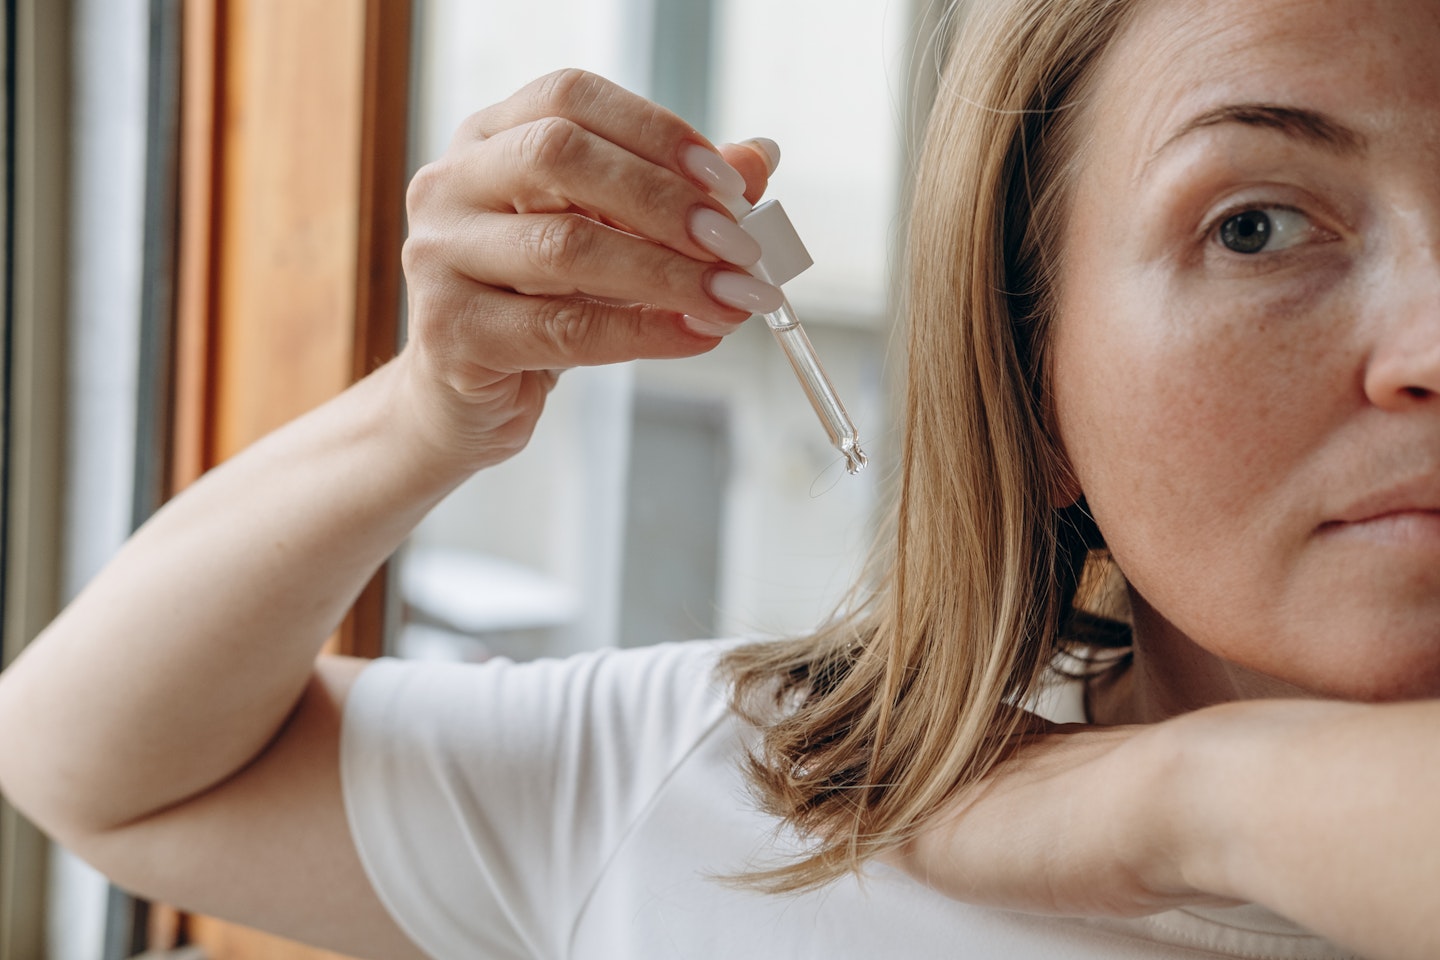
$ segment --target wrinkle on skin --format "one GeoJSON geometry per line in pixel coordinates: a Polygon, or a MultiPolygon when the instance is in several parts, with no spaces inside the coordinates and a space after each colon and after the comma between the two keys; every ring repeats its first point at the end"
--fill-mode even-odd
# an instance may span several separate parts
{"type": "Polygon", "coordinates": [[[1114,555],[1137,595],[1137,668],[1100,701],[1115,717],[1153,719],[1229,698],[1310,693],[1370,700],[1440,695],[1440,558],[1316,536],[1323,524],[1355,499],[1404,475],[1440,475],[1440,400],[1420,389],[1407,406],[1396,383],[1415,372],[1413,357],[1440,352],[1440,177],[1440,67],[1430,54],[1440,43],[1440,6],[1417,0],[1156,0],[1140,9],[1109,50],[1084,107],[1086,128],[1065,240],[1053,355],[1057,425],[1073,471],[1114,555]],[[1220,249],[1209,233],[1233,203],[1300,210],[1314,228],[1293,250],[1249,258],[1220,249]],[[1283,115],[1257,118],[1228,109],[1258,104],[1317,113],[1324,123],[1286,130],[1283,115]],[[1323,136],[1327,122],[1354,133],[1323,136]]]}
{"type": "MultiPolygon", "coordinates": [[[[1253,4],[1223,0],[1184,0],[1178,3],[1149,4],[1122,32],[1110,54],[1127,45],[1129,56],[1110,56],[1100,83],[1124,86],[1127,76],[1136,80],[1130,87],[1152,94],[1150,102],[1128,103],[1126,136],[1137,137],[1128,168],[1131,185],[1138,185],[1145,165],[1134,161],[1152,156],[1185,119],[1226,103],[1323,104],[1331,95],[1360,85],[1412,92],[1398,101],[1370,104],[1357,128],[1363,135],[1372,130],[1394,135],[1407,132],[1423,143],[1435,142],[1440,120],[1432,115],[1437,89],[1433,83],[1416,88],[1401,66],[1417,52],[1428,58],[1424,30],[1389,30],[1383,39],[1369,36],[1385,3],[1336,0],[1276,0],[1253,4]],[[1345,62],[1364,63],[1360,79],[1337,66],[1345,62]],[[1208,63],[1212,69],[1202,78],[1194,73],[1196,63],[1208,63]],[[1297,35],[1308,38],[1304,46],[1284,42],[1297,35]],[[1145,44],[1134,42],[1143,31],[1145,44]],[[1418,116],[1425,127],[1414,128],[1418,116]]],[[[1433,26],[1440,23],[1440,6],[1424,11],[1433,26]]]]}

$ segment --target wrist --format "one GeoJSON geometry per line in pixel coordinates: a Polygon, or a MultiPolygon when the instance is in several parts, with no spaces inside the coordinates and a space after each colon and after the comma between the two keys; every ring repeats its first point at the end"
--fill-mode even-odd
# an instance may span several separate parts
{"type": "Polygon", "coordinates": [[[1229,718],[1203,711],[1156,724],[1147,730],[1152,760],[1153,777],[1147,804],[1156,811],[1157,849],[1163,853],[1156,866],[1157,881],[1184,898],[1215,897],[1237,900],[1240,896],[1230,869],[1236,844],[1233,810],[1237,792],[1227,788],[1227,778],[1234,776],[1234,765],[1243,761],[1230,751],[1229,718]]]}
{"type": "Polygon", "coordinates": [[[460,482],[477,471],[497,464],[517,454],[528,442],[556,374],[546,371],[489,376],[487,385],[459,389],[436,370],[424,352],[411,343],[391,362],[395,409],[403,419],[405,432],[415,449],[415,455],[440,475],[460,482]]]}
{"type": "Polygon", "coordinates": [[[1297,758],[1298,747],[1315,727],[1354,706],[1318,700],[1257,700],[1220,704],[1156,725],[1160,748],[1170,756],[1156,790],[1167,812],[1164,837],[1173,851],[1174,881],[1197,893],[1233,901],[1270,903],[1265,852],[1274,836],[1285,831],[1287,782],[1295,780],[1290,768],[1297,758]]]}
{"type": "Polygon", "coordinates": [[[1216,834],[1211,813],[1203,805],[1205,773],[1198,769],[1196,731],[1176,720],[1148,725],[1112,728],[1133,730],[1131,737],[1110,758],[1114,765],[1104,776],[1107,794],[1103,808],[1114,812],[1106,817],[1113,830],[1110,841],[1119,859],[1152,909],[1205,901],[1225,896],[1214,881],[1211,839],[1216,834]]]}

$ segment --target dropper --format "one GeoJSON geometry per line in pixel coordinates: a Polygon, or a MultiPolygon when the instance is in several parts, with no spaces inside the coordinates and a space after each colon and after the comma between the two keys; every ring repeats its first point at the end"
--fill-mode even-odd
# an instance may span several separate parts
{"type": "MultiPolygon", "coordinates": [[[[782,291],[781,304],[776,310],[763,314],[766,323],[784,351],[800,383],[829,437],[831,443],[844,457],[847,472],[853,475],[860,472],[869,460],[860,447],[856,429],[825,372],[795,311],[782,291]]],[[[813,265],[813,261],[783,208],[773,199],[754,207],[741,196],[718,196],[718,200],[728,208],[741,227],[760,244],[763,256],[748,270],[752,275],[779,288],[813,265]]]]}

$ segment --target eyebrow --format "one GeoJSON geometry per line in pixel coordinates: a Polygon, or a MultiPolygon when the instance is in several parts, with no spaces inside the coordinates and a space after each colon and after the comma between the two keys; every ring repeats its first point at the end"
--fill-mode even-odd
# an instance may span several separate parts
{"type": "Polygon", "coordinates": [[[1224,105],[1207,111],[1188,120],[1155,151],[1146,165],[1179,139],[1197,130],[1229,123],[1234,123],[1276,131],[1288,137],[1344,155],[1359,154],[1367,148],[1367,141],[1364,135],[1322,113],[1308,109],[1261,103],[1241,103],[1224,105]]]}

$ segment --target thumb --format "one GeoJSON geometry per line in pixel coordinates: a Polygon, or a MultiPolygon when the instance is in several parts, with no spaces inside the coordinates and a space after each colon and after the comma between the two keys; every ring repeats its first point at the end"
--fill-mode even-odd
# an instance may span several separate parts
{"type": "Polygon", "coordinates": [[[752,203],[757,202],[764,192],[780,160],[780,149],[774,141],[763,138],[755,138],[736,144],[726,144],[719,147],[719,151],[729,165],[741,173],[746,183],[745,198],[752,203]]]}

